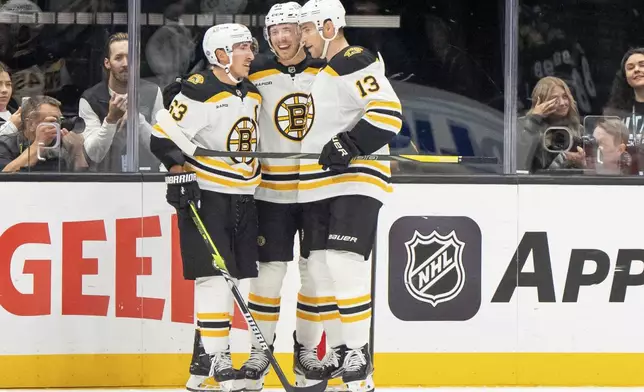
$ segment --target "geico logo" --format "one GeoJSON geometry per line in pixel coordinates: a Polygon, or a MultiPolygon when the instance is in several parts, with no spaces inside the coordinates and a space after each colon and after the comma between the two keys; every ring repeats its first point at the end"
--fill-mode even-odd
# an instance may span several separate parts
{"type": "MultiPolygon", "coordinates": [[[[548,236],[546,232],[525,232],[491,300],[498,303],[509,302],[518,287],[537,289],[538,302],[549,303],[557,302],[550,251],[548,243],[548,236]],[[531,254],[534,261],[534,272],[528,272],[524,271],[526,263],[531,254]]],[[[608,279],[611,268],[611,260],[607,253],[598,249],[572,249],[568,263],[567,273],[561,296],[561,302],[577,302],[582,287],[602,284],[608,279]]],[[[644,286],[644,249],[619,249],[617,253],[608,302],[624,302],[628,286],[644,286]],[[631,273],[632,269],[641,272],[631,273]],[[633,268],[633,264],[639,265],[633,268]]],[[[556,264],[563,261],[555,260],[556,264]]]]}
{"type": "Polygon", "coordinates": [[[333,240],[358,243],[357,242],[357,238],[355,237],[343,235],[334,234],[330,234],[328,238],[328,239],[333,240]]]}
{"type": "MultiPolygon", "coordinates": [[[[160,320],[190,324],[194,323],[194,283],[183,278],[176,214],[107,220],[69,221],[58,224],[42,222],[17,223],[0,233],[0,308],[15,316],[42,316],[53,315],[52,309],[60,309],[60,315],[89,316],[160,320]],[[141,296],[141,292],[149,292],[152,286],[156,295],[141,296]],[[88,254],[88,244],[101,251],[88,254]],[[97,286],[88,294],[88,280],[97,286]],[[158,281],[166,282],[167,275],[170,285],[158,281]]],[[[246,323],[240,313],[233,317],[233,328],[246,329],[246,323]]]]}

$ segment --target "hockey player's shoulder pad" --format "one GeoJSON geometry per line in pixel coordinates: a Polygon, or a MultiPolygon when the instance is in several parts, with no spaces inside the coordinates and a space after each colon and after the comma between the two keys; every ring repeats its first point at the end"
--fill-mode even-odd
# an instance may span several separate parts
{"type": "Polygon", "coordinates": [[[250,81],[248,79],[244,79],[242,82],[244,88],[247,92],[247,96],[249,96],[253,98],[261,104],[262,100],[262,98],[258,88],[250,81]]]}
{"type": "Polygon", "coordinates": [[[265,54],[257,55],[251,63],[249,75],[249,80],[254,80],[253,75],[263,71],[271,70],[277,68],[278,64],[274,56],[265,54]]]}
{"type": "Polygon", "coordinates": [[[180,92],[186,97],[195,101],[201,102],[205,102],[218,93],[223,91],[223,86],[210,69],[208,69],[191,74],[182,80],[180,92]]]}
{"type": "Polygon", "coordinates": [[[306,62],[308,68],[320,69],[324,67],[326,64],[326,60],[324,59],[318,59],[314,58],[309,55],[307,55],[306,62]]]}
{"type": "Polygon", "coordinates": [[[372,52],[365,48],[360,46],[349,46],[334,56],[328,63],[327,67],[332,69],[339,76],[348,75],[366,68],[375,62],[379,60],[372,52]]]}

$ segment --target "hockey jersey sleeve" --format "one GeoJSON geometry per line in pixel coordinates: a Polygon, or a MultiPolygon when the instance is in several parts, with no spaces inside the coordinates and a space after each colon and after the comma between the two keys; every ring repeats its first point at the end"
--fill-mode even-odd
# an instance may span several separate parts
{"type": "Polygon", "coordinates": [[[386,76],[383,61],[365,49],[358,47],[351,47],[344,51],[341,64],[334,64],[343,81],[343,86],[347,94],[358,107],[362,109],[363,115],[348,134],[363,154],[372,154],[388,144],[395,135],[399,133],[402,127],[402,107],[398,97],[386,76]]]}
{"type": "MultiPolygon", "coordinates": [[[[172,118],[181,131],[192,141],[197,133],[208,127],[208,114],[206,104],[200,100],[190,98],[189,91],[185,93],[181,92],[176,95],[168,110],[172,118]]],[[[185,158],[182,152],[168,136],[163,128],[163,124],[156,123],[151,133],[150,146],[151,151],[162,163],[167,169],[175,165],[183,165],[185,162],[185,158]]]]}

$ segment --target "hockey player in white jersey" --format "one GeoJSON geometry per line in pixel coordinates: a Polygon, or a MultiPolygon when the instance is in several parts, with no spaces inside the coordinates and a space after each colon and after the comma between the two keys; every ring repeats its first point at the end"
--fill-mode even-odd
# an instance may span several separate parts
{"type": "Polygon", "coordinates": [[[320,153],[319,161],[301,160],[297,202],[304,203],[304,225],[302,246],[310,251],[309,269],[314,279],[317,297],[335,297],[338,305],[338,318],[341,323],[340,334],[324,325],[331,348],[328,354],[332,356],[320,374],[310,373],[308,377],[333,378],[342,376],[343,381],[351,391],[366,391],[374,388],[372,376],[373,369],[369,346],[371,312],[371,266],[369,262],[379,211],[387,195],[393,191],[390,182],[391,170],[388,162],[361,160],[352,160],[358,156],[369,154],[389,154],[388,143],[402,128],[402,110],[400,101],[386,77],[383,60],[363,47],[349,45],[344,37],[345,9],[339,0],[310,0],[302,7],[299,19],[303,43],[313,57],[326,58],[327,64],[317,76],[311,89],[310,101],[315,112],[315,120],[302,143],[302,153],[320,153]]]}
{"type": "MultiPolygon", "coordinates": [[[[264,35],[273,55],[259,56],[253,61],[249,78],[262,94],[263,104],[259,116],[259,127],[263,136],[257,150],[267,152],[300,152],[301,144],[316,116],[311,105],[307,103],[311,85],[316,75],[325,62],[308,56],[301,46],[298,20],[300,5],[295,2],[275,4],[266,15],[264,35]]],[[[297,203],[297,192],[299,164],[298,160],[266,159],[261,162],[262,180],[255,194],[259,219],[259,277],[250,281],[249,307],[268,344],[273,346],[276,327],[280,314],[281,291],[288,264],[294,257],[294,237],[302,228],[302,207],[297,203]]],[[[305,373],[321,366],[316,349],[322,337],[322,327],[318,310],[319,298],[316,297],[312,279],[308,273],[306,255],[301,255],[298,262],[301,282],[297,303],[293,366],[297,385],[306,384],[305,373]]],[[[240,368],[245,375],[247,391],[257,391],[263,389],[263,380],[269,369],[269,360],[261,349],[255,344],[251,349],[250,359],[240,368]]]]}
{"type": "Polygon", "coordinates": [[[208,60],[214,67],[192,75],[182,83],[181,89],[172,102],[169,110],[159,111],[151,140],[151,150],[169,171],[166,178],[168,203],[177,210],[184,279],[195,280],[196,317],[204,348],[211,361],[209,374],[217,381],[224,392],[235,389],[237,373],[232,364],[229,342],[229,332],[234,303],[228,283],[212,265],[212,258],[189,214],[188,202],[193,200],[200,210],[200,216],[226,264],[229,274],[239,279],[256,277],[258,273],[257,262],[257,215],[253,194],[261,179],[258,160],[246,158],[218,158],[189,156],[182,152],[168,135],[178,134],[207,149],[229,151],[255,151],[258,138],[257,118],[262,100],[258,90],[246,79],[256,50],[256,44],[246,26],[236,24],[221,24],[210,28],[204,36],[203,49],[208,60]]]}

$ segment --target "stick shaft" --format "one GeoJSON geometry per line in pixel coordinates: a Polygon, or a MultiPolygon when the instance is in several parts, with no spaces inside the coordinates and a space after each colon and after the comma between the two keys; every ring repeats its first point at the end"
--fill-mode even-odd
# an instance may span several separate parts
{"type": "MultiPolygon", "coordinates": [[[[461,156],[420,155],[410,154],[391,154],[389,155],[379,154],[377,155],[365,155],[354,158],[354,160],[381,161],[415,162],[424,163],[438,163],[459,164],[463,163],[480,164],[497,164],[499,160],[495,157],[461,156]]],[[[275,159],[319,159],[320,154],[310,153],[289,153],[267,152],[242,152],[220,151],[210,150],[199,147],[197,147],[194,153],[195,156],[222,157],[240,158],[244,157],[262,159],[270,158],[275,159]]]]}

